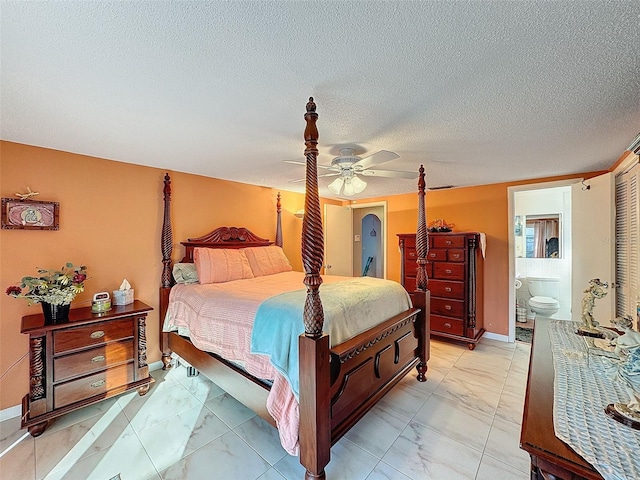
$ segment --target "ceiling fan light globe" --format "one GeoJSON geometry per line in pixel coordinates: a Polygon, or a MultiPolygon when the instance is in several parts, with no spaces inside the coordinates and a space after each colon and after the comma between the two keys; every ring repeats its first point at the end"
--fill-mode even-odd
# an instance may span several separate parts
{"type": "Polygon", "coordinates": [[[365,190],[366,186],[367,188],[367,183],[358,177],[354,175],[352,179],[351,180],[351,185],[353,186],[353,190],[355,194],[358,194],[365,190]]]}
{"type": "Polygon", "coordinates": [[[341,177],[339,177],[329,184],[328,187],[329,191],[333,193],[334,194],[339,195],[343,185],[344,181],[341,177]]]}
{"type": "Polygon", "coordinates": [[[352,196],[355,194],[355,190],[351,178],[347,178],[344,183],[344,187],[343,194],[346,196],[352,196]]]}

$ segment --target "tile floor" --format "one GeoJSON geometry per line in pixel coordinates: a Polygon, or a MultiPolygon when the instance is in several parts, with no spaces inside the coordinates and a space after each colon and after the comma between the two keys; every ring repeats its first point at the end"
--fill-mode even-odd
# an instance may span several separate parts
{"type": "MultiPolygon", "coordinates": [[[[16,480],[48,479],[149,480],[169,479],[300,480],[305,476],[297,457],[288,456],[280,446],[276,430],[203,376],[188,378],[184,366],[167,372],[151,372],[157,381],[146,396],[140,398],[134,391],[64,416],[52,422],[43,435],[35,439],[19,428],[19,417],[0,423],[0,478],[16,480]]],[[[427,383],[418,383],[413,374],[404,379],[365,417],[333,447],[326,476],[331,480],[450,480],[467,479],[484,480],[529,479],[529,457],[518,445],[530,349],[530,345],[518,342],[511,344],[484,339],[473,352],[460,344],[433,341],[427,383]]]]}

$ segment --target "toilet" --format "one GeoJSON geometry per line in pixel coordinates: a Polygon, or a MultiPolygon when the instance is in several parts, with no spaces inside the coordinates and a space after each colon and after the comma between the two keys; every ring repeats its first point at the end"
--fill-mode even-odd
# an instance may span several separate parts
{"type": "Polygon", "coordinates": [[[536,316],[549,318],[559,311],[558,293],[559,279],[555,278],[527,277],[527,283],[529,291],[532,297],[528,300],[529,310],[536,316]]]}

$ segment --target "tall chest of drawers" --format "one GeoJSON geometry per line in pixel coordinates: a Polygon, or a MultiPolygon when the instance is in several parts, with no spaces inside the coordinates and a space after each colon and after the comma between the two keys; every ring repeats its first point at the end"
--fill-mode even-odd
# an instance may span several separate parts
{"type": "Polygon", "coordinates": [[[138,389],[139,395],[145,395],[154,379],[149,374],[146,353],[146,316],[153,308],[137,300],[130,305],[116,306],[104,313],[92,313],[90,307],[71,309],[68,322],[47,325],[42,314],[29,315],[22,318],[21,333],[29,334],[30,391],[22,400],[22,428],[26,427],[33,436],[39,436],[45,429],[49,420],[77,409],[100,401],[131,389],[138,389]]]}
{"type": "MultiPolygon", "coordinates": [[[[480,242],[480,232],[449,232],[447,233],[428,233],[429,249],[427,255],[427,264],[428,288],[431,293],[431,334],[465,342],[472,351],[484,332],[483,321],[483,257],[480,242]]],[[[401,253],[401,282],[410,294],[415,290],[415,283],[417,254],[415,248],[415,234],[398,234],[401,253]]]]}

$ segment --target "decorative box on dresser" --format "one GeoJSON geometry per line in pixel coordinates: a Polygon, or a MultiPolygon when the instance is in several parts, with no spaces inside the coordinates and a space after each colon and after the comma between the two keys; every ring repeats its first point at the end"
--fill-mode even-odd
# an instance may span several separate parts
{"type": "MultiPolygon", "coordinates": [[[[472,351],[484,332],[483,321],[483,257],[480,242],[481,233],[475,232],[448,232],[446,233],[429,233],[429,249],[427,255],[427,264],[428,288],[431,293],[431,335],[444,337],[465,342],[472,351]]],[[[417,256],[415,246],[415,234],[398,234],[401,254],[401,283],[411,296],[415,288],[417,264],[417,256]]]]}
{"type": "Polygon", "coordinates": [[[63,323],[47,324],[42,313],[22,317],[21,333],[29,334],[30,391],[22,400],[22,428],[26,427],[32,436],[38,436],[44,431],[49,420],[132,389],[137,389],[140,395],[146,394],[153,379],[150,375],[146,357],[146,316],[153,308],[136,299],[131,305],[115,306],[105,313],[92,313],[90,307],[71,309],[68,320],[63,323]]]}

